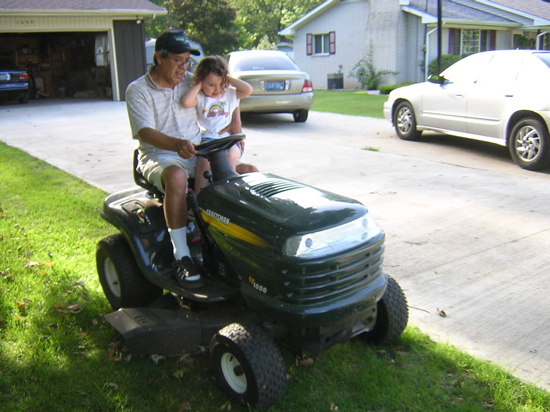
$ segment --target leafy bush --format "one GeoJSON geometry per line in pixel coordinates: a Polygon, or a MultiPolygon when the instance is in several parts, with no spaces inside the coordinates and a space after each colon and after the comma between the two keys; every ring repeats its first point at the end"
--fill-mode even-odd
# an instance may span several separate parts
{"type": "Polygon", "coordinates": [[[356,77],[359,82],[361,83],[363,88],[367,90],[373,90],[377,89],[383,75],[390,74],[396,74],[398,73],[393,71],[387,70],[376,70],[371,60],[364,58],[357,63],[350,74],[350,77],[356,77]]]}
{"type": "Polygon", "coordinates": [[[362,58],[354,67],[350,73],[348,77],[355,77],[362,85],[363,89],[369,90],[373,90],[378,89],[382,76],[388,74],[397,74],[397,72],[389,70],[377,70],[373,64],[372,49],[372,44],[367,57],[362,58]]]}
{"type": "Polygon", "coordinates": [[[405,83],[390,85],[386,85],[380,86],[380,94],[383,95],[387,95],[392,91],[395,89],[412,84],[414,83],[412,82],[405,82],[405,83]]]}
{"type": "Polygon", "coordinates": [[[433,59],[429,64],[428,69],[428,75],[436,74],[438,75],[453,64],[467,56],[465,55],[452,55],[449,54],[441,56],[441,70],[438,74],[437,65],[438,65],[437,58],[433,59]]]}

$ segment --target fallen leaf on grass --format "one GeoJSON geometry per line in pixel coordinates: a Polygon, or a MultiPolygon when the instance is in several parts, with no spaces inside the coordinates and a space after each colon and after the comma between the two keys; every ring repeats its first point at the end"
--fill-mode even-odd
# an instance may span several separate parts
{"type": "MultiPolygon", "coordinates": [[[[495,409],[495,405],[490,401],[483,401],[482,403],[481,401],[481,405],[484,409],[488,409],[491,410],[495,409]]],[[[1,376],[1,371],[0,374],[1,376]]]]}
{"type": "Polygon", "coordinates": [[[226,401],[220,408],[220,410],[225,411],[230,411],[232,410],[232,406],[230,401],[226,401]]]}
{"type": "Polygon", "coordinates": [[[331,403],[330,407],[330,411],[333,412],[337,412],[339,411],[339,407],[333,403],[331,403]]]}
{"type": "Polygon", "coordinates": [[[118,342],[113,342],[109,344],[108,351],[108,357],[109,361],[118,362],[124,360],[128,363],[132,357],[129,353],[127,347],[123,345],[121,341],[116,341],[118,342]]]}
{"type": "Polygon", "coordinates": [[[63,314],[65,313],[65,311],[60,305],[56,304],[53,305],[55,309],[58,313],[63,314]]]}
{"type": "Polygon", "coordinates": [[[181,379],[183,376],[185,371],[182,369],[175,371],[173,374],[174,377],[178,379],[181,379]]]}
{"type": "Polygon", "coordinates": [[[312,366],[315,362],[315,360],[314,359],[309,357],[306,355],[296,356],[296,365],[299,366],[312,366]]]}
{"type": "Polygon", "coordinates": [[[106,388],[114,391],[118,391],[119,387],[117,384],[113,383],[108,383],[106,386],[106,388]]]}
{"type": "Polygon", "coordinates": [[[67,310],[68,310],[73,313],[78,313],[83,310],[84,306],[85,305],[79,304],[73,304],[67,306],[67,310]]]}
{"type": "Polygon", "coordinates": [[[178,410],[178,412],[183,412],[191,410],[192,408],[189,402],[184,402],[178,410]]]}
{"type": "Polygon", "coordinates": [[[41,266],[43,264],[36,262],[27,262],[29,263],[25,264],[24,269],[25,269],[37,266],[41,266]]]}
{"type": "Polygon", "coordinates": [[[193,363],[193,359],[190,353],[184,353],[178,360],[178,362],[186,364],[190,364],[193,363]]]}
{"type": "Polygon", "coordinates": [[[150,359],[156,364],[158,364],[158,362],[165,359],[165,356],[161,355],[154,354],[150,356],[150,359]]]}

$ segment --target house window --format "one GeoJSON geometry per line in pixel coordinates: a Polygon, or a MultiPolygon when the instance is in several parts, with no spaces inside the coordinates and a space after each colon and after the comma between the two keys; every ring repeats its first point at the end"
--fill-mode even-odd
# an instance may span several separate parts
{"type": "Polygon", "coordinates": [[[330,33],[318,34],[313,34],[309,33],[306,37],[306,47],[307,55],[320,55],[335,54],[335,32],[328,32],[330,33]]]}
{"type": "Polygon", "coordinates": [[[314,35],[314,54],[328,54],[329,52],[329,38],[328,34],[317,34],[319,35],[314,35]]]}
{"type": "Polygon", "coordinates": [[[496,41],[496,30],[464,29],[449,29],[449,54],[462,55],[467,55],[483,51],[494,50],[496,41]]]}

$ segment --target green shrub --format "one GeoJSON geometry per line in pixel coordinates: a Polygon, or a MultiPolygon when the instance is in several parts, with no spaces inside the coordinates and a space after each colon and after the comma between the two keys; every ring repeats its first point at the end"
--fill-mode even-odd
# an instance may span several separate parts
{"type": "Polygon", "coordinates": [[[367,56],[358,61],[350,73],[348,77],[355,77],[362,85],[363,89],[370,90],[378,89],[382,76],[388,74],[397,74],[397,72],[389,70],[378,70],[374,67],[373,58],[372,43],[369,52],[367,56]]]}
{"type": "Polygon", "coordinates": [[[437,65],[438,65],[437,58],[433,59],[429,64],[428,69],[428,75],[436,74],[438,75],[453,64],[467,56],[465,55],[451,55],[447,54],[441,56],[441,70],[438,74],[437,65]]]}
{"type": "Polygon", "coordinates": [[[380,94],[384,95],[388,95],[389,93],[395,89],[412,84],[415,84],[412,82],[405,82],[405,83],[390,85],[386,85],[380,86],[380,94]]]}

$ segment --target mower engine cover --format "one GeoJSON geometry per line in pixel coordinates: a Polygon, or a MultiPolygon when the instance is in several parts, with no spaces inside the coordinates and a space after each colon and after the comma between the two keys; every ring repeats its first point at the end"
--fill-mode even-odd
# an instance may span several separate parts
{"type": "Polygon", "coordinates": [[[365,206],[358,201],[269,174],[254,173],[214,183],[200,193],[198,199],[200,211],[210,233],[241,280],[241,292],[250,307],[291,325],[302,327],[315,327],[343,319],[372,308],[383,295],[386,285],[386,279],[382,272],[384,234],[369,214],[365,206]]]}

